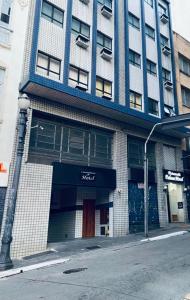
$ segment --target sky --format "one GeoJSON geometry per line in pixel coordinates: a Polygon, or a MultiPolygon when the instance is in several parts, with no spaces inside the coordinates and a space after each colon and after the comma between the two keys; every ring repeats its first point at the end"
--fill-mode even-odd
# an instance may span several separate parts
{"type": "Polygon", "coordinates": [[[171,2],[171,7],[173,19],[173,27],[174,31],[175,31],[181,35],[185,38],[190,41],[190,0],[170,0],[171,2]]]}

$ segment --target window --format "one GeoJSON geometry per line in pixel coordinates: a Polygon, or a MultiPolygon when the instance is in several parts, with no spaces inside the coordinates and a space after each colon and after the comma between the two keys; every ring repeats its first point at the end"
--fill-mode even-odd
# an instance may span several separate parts
{"type": "Polygon", "coordinates": [[[58,80],[60,79],[61,65],[61,60],[59,60],[42,52],[39,51],[38,53],[37,60],[37,72],[38,72],[42,75],[48,76],[53,79],[58,80]]]}
{"type": "MultiPolygon", "coordinates": [[[[128,136],[128,164],[129,168],[143,168],[144,162],[144,140],[138,139],[139,138],[134,138],[130,136],[128,136]]],[[[148,143],[147,151],[149,166],[149,168],[155,169],[156,168],[155,151],[155,144],[151,142],[148,143]]]]}
{"type": "Polygon", "coordinates": [[[81,89],[87,90],[88,88],[88,72],[85,71],[81,69],[71,65],[69,71],[69,80],[72,86],[74,83],[75,87],[78,85],[78,88],[83,88],[81,89]]]}
{"type": "Polygon", "coordinates": [[[6,24],[9,24],[10,20],[11,6],[12,0],[3,0],[0,8],[0,21],[6,24]]]}
{"type": "Polygon", "coordinates": [[[112,50],[112,39],[102,33],[98,31],[97,36],[97,43],[99,46],[104,47],[110,50],[112,50]]]}
{"type": "Polygon", "coordinates": [[[145,27],[145,34],[152,39],[155,40],[155,30],[150,26],[146,24],[145,27]]]}
{"type": "Polygon", "coordinates": [[[104,97],[110,99],[112,98],[112,83],[109,81],[99,77],[97,77],[96,80],[96,95],[100,97],[104,97]]]}
{"type": "Polygon", "coordinates": [[[161,45],[162,47],[167,46],[168,46],[169,42],[168,38],[163,35],[160,35],[160,39],[161,45]]]}
{"type": "Polygon", "coordinates": [[[157,70],[156,63],[153,62],[147,59],[147,72],[152,75],[156,75],[155,76],[157,75],[157,70]]]}
{"type": "Polygon", "coordinates": [[[134,108],[138,110],[142,110],[142,96],[139,94],[135,92],[131,91],[130,92],[130,108],[134,108]]]}
{"type": "Polygon", "coordinates": [[[128,17],[128,21],[131,26],[136,28],[139,29],[140,29],[140,23],[139,18],[138,18],[131,13],[129,11],[128,17]]]}
{"type": "Polygon", "coordinates": [[[112,0],[98,0],[98,4],[99,3],[106,6],[107,7],[111,9],[112,9],[112,0]]]}
{"type": "Polygon", "coordinates": [[[72,32],[79,34],[81,34],[86,37],[89,38],[90,38],[90,26],[84,23],[73,17],[72,20],[72,32]]]}
{"type": "Polygon", "coordinates": [[[53,5],[45,1],[43,1],[42,8],[42,17],[55,24],[61,27],[63,27],[63,23],[64,15],[63,11],[59,9],[53,5]]]}
{"type": "Polygon", "coordinates": [[[145,2],[151,6],[152,8],[153,6],[153,0],[145,0],[145,2]]]}
{"type": "Polygon", "coordinates": [[[162,78],[164,82],[167,81],[171,81],[171,72],[167,70],[164,68],[162,68],[162,78]]]}
{"type": "Polygon", "coordinates": [[[181,86],[182,101],[184,106],[186,106],[190,108],[190,89],[187,88],[183,86],[181,86]]]}
{"type": "Polygon", "coordinates": [[[163,6],[160,4],[158,6],[159,15],[162,16],[164,14],[167,16],[168,15],[167,8],[163,6]]]}
{"type": "Polygon", "coordinates": [[[190,59],[187,58],[180,54],[179,55],[179,67],[181,72],[189,76],[190,76],[190,59]]]}
{"type": "Polygon", "coordinates": [[[5,69],[0,67],[0,89],[3,84],[4,82],[5,73],[5,69]]]}
{"type": "Polygon", "coordinates": [[[155,99],[148,98],[148,110],[149,114],[150,114],[158,116],[159,114],[158,101],[154,100],[155,99]]]}
{"type": "Polygon", "coordinates": [[[50,122],[49,115],[43,117],[33,116],[32,125],[35,128],[31,131],[29,151],[29,160],[38,163],[50,164],[54,161],[58,161],[68,163],[87,165],[111,166],[112,152],[112,133],[106,131],[84,126],[84,127],[80,124],[70,124],[64,120],[59,118],[52,117],[50,122]],[[43,126],[43,131],[39,128],[43,126]]]}
{"type": "Polygon", "coordinates": [[[129,62],[133,65],[141,68],[141,58],[140,54],[139,54],[132,50],[129,50],[129,62]]]}

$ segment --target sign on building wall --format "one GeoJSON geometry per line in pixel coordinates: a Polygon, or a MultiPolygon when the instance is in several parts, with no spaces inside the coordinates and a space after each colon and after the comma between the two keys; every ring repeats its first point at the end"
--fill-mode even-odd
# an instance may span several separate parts
{"type": "Polygon", "coordinates": [[[183,183],[184,181],[184,176],[183,172],[168,170],[163,170],[163,177],[164,181],[166,181],[178,183],[183,183]]]}
{"type": "Polygon", "coordinates": [[[8,179],[9,167],[9,163],[7,162],[1,162],[0,160],[0,187],[7,187],[8,183],[8,179]]]}

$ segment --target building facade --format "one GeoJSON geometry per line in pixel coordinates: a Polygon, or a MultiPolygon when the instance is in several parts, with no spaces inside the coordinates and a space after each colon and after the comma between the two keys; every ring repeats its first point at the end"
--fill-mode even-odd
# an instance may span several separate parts
{"type": "Polygon", "coordinates": [[[5,198],[8,182],[8,178],[11,161],[15,133],[15,129],[17,114],[17,100],[19,93],[19,85],[21,78],[24,51],[26,28],[27,28],[28,8],[27,1],[16,1],[0,0],[0,227],[1,229],[5,198]]]}
{"type": "MultiPolygon", "coordinates": [[[[190,42],[178,34],[174,32],[175,59],[176,63],[176,74],[177,90],[177,94],[179,110],[179,114],[190,113],[190,42]]],[[[187,201],[188,215],[190,221],[190,141],[188,137],[183,141],[183,161],[184,165],[185,183],[185,188],[187,201]]]]}
{"type": "MultiPolygon", "coordinates": [[[[46,250],[47,242],[59,242],[67,239],[98,236],[124,236],[129,233],[143,230],[144,209],[143,200],[143,168],[144,142],[153,125],[164,117],[172,116],[178,113],[174,53],[169,0],[122,0],[118,1],[104,0],[67,0],[37,1],[31,0],[24,61],[23,76],[19,91],[27,94],[31,102],[31,108],[29,112],[25,148],[18,193],[13,233],[12,256],[19,257],[46,250]]],[[[187,218],[186,199],[183,192],[183,168],[181,148],[181,138],[185,135],[182,131],[171,130],[166,132],[157,131],[148,146],[149,170],[149,227],[167,226],[168,222],[185,222],[187,218]]],[[[13,168],[8,182],[11,184],[13,168]]],[[[7,199],[11,190],[8,189],[7,199]]]]}

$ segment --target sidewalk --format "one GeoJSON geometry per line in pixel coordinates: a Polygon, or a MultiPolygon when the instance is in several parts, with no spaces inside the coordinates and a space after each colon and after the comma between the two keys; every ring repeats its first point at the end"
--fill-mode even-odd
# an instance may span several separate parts
{"type": "MultiPolygon", "coordinates": [[[[130,234],[124,237],[111,238],[109,237],[99,237],[84,239],[77,239],[65,241],[66,242],[48,244],[47,251],[22,258],[22,259],[13,261],[14,265],[14,269],[20,269],[20,272],[22,272],[22,268],[29,270],[30,268],[29,266],[40,264],[41,267],[48,265],[59,263],[63,263],[69,259],[74,255],[87,252],[94,250],[102,249],[116,246],[118,247],[127,244],[128,246],[140,243],[144,238],[143,233],[138,233],[136,234],[130,234]]],[[[176,233],[180,231],[185,231],[190,232],[190,224],[171,224],[165,228],[160,228],[149,232],[149,238],[157,237],[163,235],[169,234],[176,233]]],[[[2,272],[0,272],[0,279],[1,277],[2,272]]],[[[9,273],[14,276],[14,272],[13,273],[9,273]]]]}

